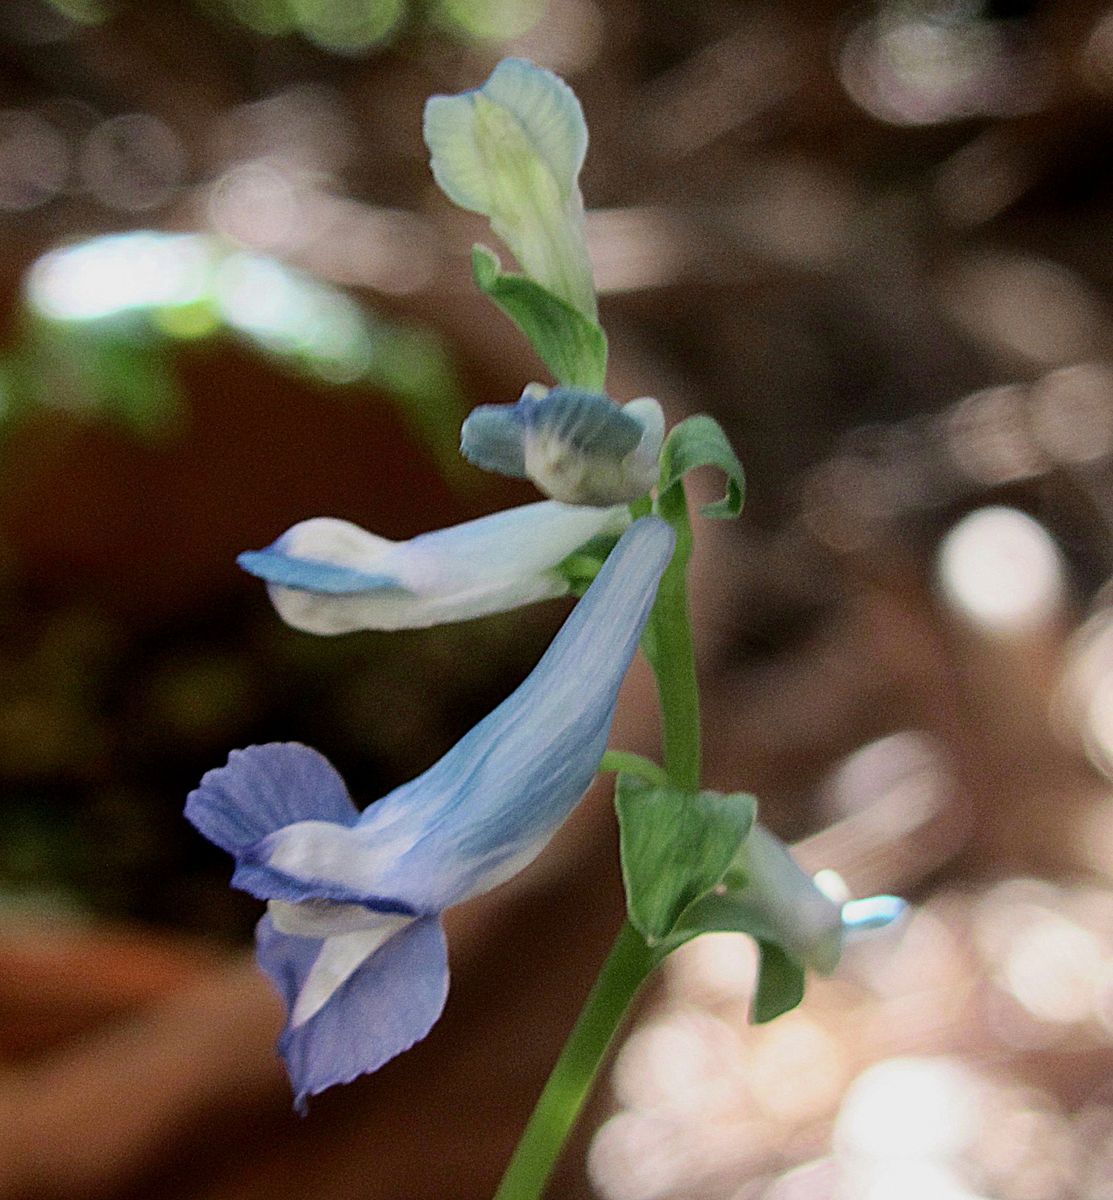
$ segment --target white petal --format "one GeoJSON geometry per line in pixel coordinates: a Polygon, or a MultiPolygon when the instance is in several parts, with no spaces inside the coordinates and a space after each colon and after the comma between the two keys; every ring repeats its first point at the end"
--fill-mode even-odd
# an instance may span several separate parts
{"type": "Polygon", "coordinates": [[[388,630],[423,627],[481,616],[564,594],[569,586],[554,570],[561,561],[599,533],[620,533],[630,519],[626,507],[590,508],[543,502],[512,509],[401,542],[390,542],[346,522],[321,517],[293,527],[268,550],[240,556],[245,568],[267,580],[269,593],[280,616],[293,627],[320,634],[336,634],[361,629],[388,630]]]}
{"type": "Polygon", "coordinates": [[[397,543],[369,532],[350,522],[333,518],[314,518],[292,526],[274,546],[292,557],[314,560],[373,573],[387,554],[397,543]]]}
{"type": "Polygon", "coordinates": [[[665,431],[665,420],[663,411],[658,401],[650,397],[643,397],[629,402],[623,406],[623,411],[638,420],[644,430],[641,441],[635,452],[638,459],[652,464],[655,471],[658,462],[665,431]]]}
{"type": "Polygon", "coordinates": [[[596,301],[583,230],[583,208],[577,178],[587,147],[587,131],[580,105],[571,89],[553,74],[522,60],[508,59],[499,64],[483,87],[455,96],[431,96],[425,107],[424,136],[431,153],[431,168],[438,185],[456,204],[489,217],[493,231],[505,242],[527,275],[594,320],[596,301]]]}
{"type": "Polygon", "coordinates": [[[413,917],[391,915],[382,917],[377,927],[328,937],[324,941],[319,954],[306,978],[290,1016],[289,1026],[292,1030],[303,1024],[319,1011],[350,976],[377,950],[393,936],[413,922],[413,917]]]}
{"type": "MultiPolygon", "coordinates": [[[[337,885],[355,892],[368,889],[369,882],[386,866],[411,849],[418,835],[412,832],[403,838],[381,836],[372,844],[357,834],[357,828],[324,821],[309,820],[290,824],[272,833],[253,849],[260,865],[301,881],[337,885]]],[[[281,932],[297,932],[277,925],[281,932]]]]}
{"type": "Polygon", "coordinates": [[[381,924],[383,915],[358,904],[312,899],[294,903],[271,899],[268,903],[268,912],[275,929],[287,935],[319,939],[335,935],[373,928],[381,924]]]}

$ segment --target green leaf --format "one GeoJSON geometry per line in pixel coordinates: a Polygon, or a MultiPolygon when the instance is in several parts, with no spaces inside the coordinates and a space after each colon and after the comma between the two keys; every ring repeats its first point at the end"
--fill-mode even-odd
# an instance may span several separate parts
{"type": "Polygon", "coordinates": [[[805,988],[805,973],[803,968],[776,943],[758,940],[759,964],[757,983],[750,1010],[750,1021],[755,1024],[765,1023],[793,1009],[802,1001],[805,988]]]}
{"type": "Polygon", "coordinates": [[[651,946],[662,942],[675,928],[686,910],[720,885],[752,825],[756,804],[754,797],[743,794],[722,795],[714,792],[688,792],[670,785],[653,785],[623,772],[617,778],[615,801],[619,821],[622,866],[630,920],[651,946]]]}
{"type": "Polygon", "coordinates": [[[743,469],[723,430],[713,418],[702,413],[685,419],[671,430],[662,450],[659,492],[663,495],[680,482],[687,472],[702,466],[714,466],[723,471],[728,479],[724,499],[702,507],[702,515],[713,518],[733,518],[739,515],[743,503],[745,486],[743,469]]]}
{"type": "Polygon", "coordinates": [[[485,246],[477,245],[472,250],[473,275],[478,286],[522,332],[559,383],[598,392],[603,390],[607,361],[607,339],[600,326],[566,301],[536,281],[520,274],[503,273],[498,256],[485,246]]]}
{"type": "Polygon", "coordinates": [[[136,436],[160,439],[179,432],[184,412],[183,398],[172,367],[162,347],[162,339],[145,328],[140,317],[116,324],[98,320],[86,323],[54,322],[32,316],[26,322],[19,357],[30,370],[31,398],[42,403],[49,396],[49,403],[81,417],[102,419],[119,424],[136,436]]]}

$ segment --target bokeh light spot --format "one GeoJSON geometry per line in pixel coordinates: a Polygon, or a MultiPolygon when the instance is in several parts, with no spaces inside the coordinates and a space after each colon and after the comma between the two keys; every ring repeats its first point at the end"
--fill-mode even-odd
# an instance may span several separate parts
{"type": "Polygon", "coordinates": [[[1058,549],[1047,530],[1027,514],[1002,506],[991,506],[969,514],[950,530],[940,546],[938,572],[943,594],[951,606],[976,625],[991,633],[1015,633],[1042,626],[1058,609],[1065,591],[1064,567],[1058,549]]]}
{"type": "Polygon", "coordinates": [[[165,122],[150,114],[136,113],[122,115],[103,122],[90,132],[79,150],[78,168],[82,181],[94,197],[106,206],[126,211],[140,211],[161,206],[171,199],[181,182],[185,171],[185,153],[179,138],[165,122]]]}
{"type": "Polygon", "coordinates": [[[835,1141],[841,1152],[861,1155],[873,1159],[926,1158],[946,1161],[958,1155],[975,1138],[980,1122],[978,1081],[958,1061],[942,1058],[902,1058],[884,1060],[868,1068],[849,1087],[836,1122],[835,1141]]]}
{"type": "Polygon", "coordinates": [[[1043,377],[1033,388],[1031,417],[1034,434],[1048,454],[1064,464],[1084,464],[1099,460],[1113,451],[1113,369],[1105,363],[1081,363],[1054,371],[1043,377]]]}
{"type": "Polygon", "coordinates": [[[297,28],[296,22],[285,0],[226,0],[228,10],[237,21],[258,33],[268,36],[278,36],[290,33],[297,28]]]}
{"type": "Polygon", "coordinates": [[[385,39],[397,26],[405,12],[405,0],[286,0],[301,33],[323,49],[345,54],[359,53],[385,39]]]}
{"type": "Polygon", "coordinates": [[[436,18],[453,30],[473,38],[503,40],[519,36],[534,26],[546,12],[546,0],[440,0],[435,9],[436,18]]]}
{"type": "Polygon", "coordinates": [[[209,218],[221,233],[244,245],[263,250],[290,248],[305,232],[298,189],[288,173],[276,164],[265,161],[254,161],[235,166],[215,182],[209,197],[209,218]]]}
{"type": "Polygon", "coordinates": [[[196,235],[137,232],[102,237],[46,253],[36,262],[29,273],[26,284],[29,301],[43,315],[60,320],[88,320],[116,315],[132,309],[154,306],[188,305],[205,298],[213,263],[213,252],[207,240],[196,235]]]}
{"type": "Polygon", "coordinates": [[[103,0],[47,0],[51,7],[73,22],[84,25],[93,25],[98,24],[107,19],[110,14],[109,5],[103,0]]]}
{"type": "Polygon", "coordinates": [[[1006,385],[982,390],[963,399],[948,415],[945,422],[947,445],[955,462],[970,478],[983,485],[994,486],[1033,476],[1045,467],[1044,457],[1028,431],[1027,390],[1018,386],[1006,385]]]}

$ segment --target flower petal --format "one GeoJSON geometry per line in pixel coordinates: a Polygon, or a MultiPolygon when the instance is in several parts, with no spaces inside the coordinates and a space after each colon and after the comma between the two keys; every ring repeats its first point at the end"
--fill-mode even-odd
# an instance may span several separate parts
{"type": "Polygon", "coordinates": [[[277,831],[252,848],[251,855],[273,878],[287,878],[290,894],[278,898],[304,899],[311,895],[380,907],[384,896],[417,912],[432,913],[497,885],[521,869],[538,854],[587,788],[605,748],[619,688],[640,637],[674,541],[671,529],[657,517],[640,519],[628,529],[534,671],[516,691],[428,771],[365,810],[354,829],[311,830],[297,826],[277,831]]]}
{"type": "Polygon", "coordinates": [[[748,911],[751,921],[748,931],[763,940],[778,944],[802,964],[822,973],[829,973],[837,964],[841,953],[843,926],[841,907],[826,896],[796,862],[783,842],[762,825],[755,823],[736,861],[747,879],[740,891],[728,893],[727,899],[748,911]]]}
{"type": "Polygon", "coordinates": [[[604,395],[560,386],[539,394],[536,385],[529,386],[516,404],[480,406],[465,420],[461,434],[461,452],[474,466],[515,477],[528,476],[544,493],[571,504],[604,505],[633,501],[648,492],[656,481],[659,456],[664,434],[664,416],[657,401],[645,397],[621,407],[604,395]]]}
{"type": "Polygon", "coordinates": [[[319,901],[346,906],[359,906],[376,913],[416,914],[413,905],[371,890],[369,881],[381,874],[382,867],[412,847],[412,841],[406,837],[401,844],[386,836],[370,847],[354,836],[351,826],[312,820],[293,823],[239,850],[231,884],[261,899],[297,906],[319,901]]]}
{"type": "Polygon", "coordinates": [[[372,911],[360,904],[340,903],[316,898],[297,903],[275,900],[268,901],[267,912],[275,929],[282,933],[303,937],[322,939],[341,934],[381,927],[385,918],[382,913],[372,911]]]}
{"type": "Polygon", "coordinates": [[[438,95],[428,98],[424,118],[424,136],[431,153],[431,168],[438,185],[453,202],[470,211],[488,215],[499,205],[499,182],[491,170],[490,157],[485,153],[475,112],[476,98],[482,97],[513,116],[524,144],[519,153],[536,156],[563,197],[568,195],[577,178],[586,154],[588,136],[582,108],[572,89],[552,73],[522,59],[502,59],[483,86],[454,96],[438,95]]]}
{"type": "Polygon", "coordinates": [[[232,751],[226,766],[206,772],[197,788],[188,795],[184,815],[205,837],[230,853],[238,854],[279,828],[310,819],[351,826],[359,816],[340,775],[322,754],[299,743],[274,743],[232,751]]]}
{"type": "Polygon", "coordinates": [[[517,405],[481,405],[472,410],[461,427],[460,453],[468,462],[482,470],[517,479],[527,479],[524,444],[524,428],[517,405]]]}
{"type": "Polygon", "coordinates": [[[622,458],[637,446],[642,434],[642,423],[604,395],[575,389],[559,387],[538,393],[535,385],[530,385],[515,404],[482,405],[472,411],[461,429],[461,452],[470,462],[484,469],[494,469],[487,464],[505,450],[501,448],[515,440],[520,444],[527,433],[551,435],[578,451],[606,453],[622,458]]]}
{"type": "Polygon", "coordinates": [[[378,931],[360,931],[319,940],[279,933],[267,916],[257,926],[257,960],[282,995],[291,1018],[278,1043],[295,1091],[295,1107],[304,1114],[307,1097],[375,1070],[425,1036],[442,1012],[448,989],[447,951],[439,918],[428,917],[406,922],[404,929],[389,924],[385,940],[378,931]]]}
{"type": "Polygon", "coordinates": [[[461,207],[487,216],[495,233],[507,244],[526,274],[594,320],[596,300],[583,232],[583,206],[577,178],[587,149],[587,130],[580,103],[570,88],[555,75],[521,59],[507,59],[500,62],[482,87],[459,95],[430,97],[425,107],[424,132],[434,178],[446,195],[461,207]]]}
{"type": "Polygon", "coordinates": [[[361,629],[415,628],[480,616],[563,594],[568,583],[554,570],[561,561],[599,533],[619,532],[630,519],[625,508],[588,509],[541,501],[398,542],[390,542],[344,521],[321,517],[295,525],[266,550],[240,555],[240,566],[269,582],[271,599],[282,618],[294,627],[318,634],[335,634],[361,629]]]}

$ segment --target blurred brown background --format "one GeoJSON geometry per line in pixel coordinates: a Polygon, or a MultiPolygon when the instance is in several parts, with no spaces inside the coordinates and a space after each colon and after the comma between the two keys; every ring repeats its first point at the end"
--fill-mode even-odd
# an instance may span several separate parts
{"type": "MultiPolygon", "coordinates": [[[[583,100],[592,137],[583,183],[617,398],[655,393],[673,417],[707,409],[726,425],[749,471],[750,499],[739,525],[702,526],[695,572],[710,784],[757,791],[765,821],[858,893],[898,890],[918,905],[901,928],[849,950],[836,978],[814,984],[802,1009],[758,1031],[744,1024],[753,966],[747,941],[717,934],[676,955],[651,991],[553,1185],[552,1196],[630,1200],[1109,1200],[1113,1195],[1113,613],[1110,604],[1113,425],[1113,162],[1113,10],[1091,3],[879,1],[857,5],[656,0],[8,0],[0,9],[0,1039],[0,1198],[432,1198],[488,1196],[618,922],[621,900],[607,794],[598,787],[548,853],[518,881],[452,915],[453,997],[430,1039],[374,1076],[324,1096],[299,1123],[271,1048],[281,1015],[246,954],[257,904],[227,889],[228,863],[181,821],[184,794],[235,745],[292,738],[320,747],[366,803],[429,763],[524,676],[562,616],[560,604],[427,632],[321,640],[286,629],[232,559],[309,515],[341,516],[398,537],[531,498],[462,467],[453,456],[460,415],[476,402],[511,401],[543,368],[469,285],[467,251],[488,232],[433,188],[419,131],[425,96],[478,85],[502,54],[523,54],[564,74],[583,100]]],[[[634,669],[612,742],[652,753],[656,737],[650,681],[634,669]]]]}

